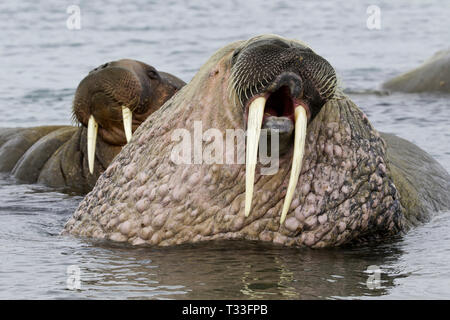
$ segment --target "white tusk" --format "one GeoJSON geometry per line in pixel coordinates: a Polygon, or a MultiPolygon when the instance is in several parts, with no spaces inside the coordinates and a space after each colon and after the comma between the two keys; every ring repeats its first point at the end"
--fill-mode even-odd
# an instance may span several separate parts
{"type": "Polygon", "coordinates": [[[247,132],[246,159],[246,183],[245,206],[245,216],[248,217],[251,211],[251,207],[254,184],[255,170],[256,170],[257,154],[261,129],[263,119],[265,103],[266,103],[266,98],[262,97],[258,97],[253,101],[249,107],[248,115],[247,132]]]}
{"type": "Polygon", "coordinates": [[[96,145],[97,135],[98,129],[98,125],[93,115],[91,115],[89,119],[88,125],[87,140],[88,161],[90,174],[93,174],[94,168],[95,155],[96,145]]]}
{"type": "Polygon", "coordinates": [[[130,142],[130,141],[132,137],[132,112],[128,107],[122,106],[122,110],[124,129],[127,142],[127,143],[130,142]]]}
{"type": "Polygon", "coordinates": [[[280,224],[284,223],[288,210],[289,210],[301,171],[304,152],[306,134],[307,122],[307,118],[306,111],[303,106],[297,106],[295,109],[295,127],[294,150],[290,178],[286,194],[285,200],[283,206],[280,224]]]}

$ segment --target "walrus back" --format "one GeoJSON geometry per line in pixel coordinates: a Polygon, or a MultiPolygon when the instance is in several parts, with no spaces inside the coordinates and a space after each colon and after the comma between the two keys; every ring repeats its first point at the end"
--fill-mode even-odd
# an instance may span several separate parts
{"type": "Polygon", "coordinates": [[[0,172],[11,172],[22,157],[27,151],[31,147],[39,140],[52,132],[67,126],[41,126],[43,127],[21,128],[5,128],[0,130],[0,172]]]}

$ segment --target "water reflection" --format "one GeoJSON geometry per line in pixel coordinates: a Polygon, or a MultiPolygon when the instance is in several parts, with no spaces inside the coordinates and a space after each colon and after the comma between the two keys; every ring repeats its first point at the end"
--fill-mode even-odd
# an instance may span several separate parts
{"type": "Polygon", "coordinates": [[[393,278],[383,274],[380,289],[370,290],[366,284],[368,276],[366,272],[368,266],[373,265],[381,266],[396,261],[403,252],[392,243],[388,247],[373,247],[320,250],[286,248],[270,244],[243,241],[215,242],[166,248],[134,248],[124,245],[89,241],[89,245],[81,252],[77,262],[82,270],[82,290],[79,294],[89,297],[101,296],[116,297],[120,293],[122,298],[230,299],[307,299],[369,296],[386,294],[394,285],[393,278]]]}
{"type": "Polygon", "coordinates": [[[388,243],[364,246],[319,250],[288,248],[266,243],[237,241],[222,241],[172,247],[136,247],[108,242],[103,242],[58,235],[61,229],[78,204],[81,198],[52,191],[42,186],[16,184],[10,178],[4,177],[0,180],[0,254],[1,258],[0,273],[0,298],[95,298],[128,299],[333,299],[389,297],[407,297],[416,298],[426,296],[441,298],[449,295],[447,283],[450,278],[448,272],[450,214],[437,215],[431,222],[414,230],[401,239],[388,243]],[[67,290],[67,268],[70,264],[81,268],[81,291],[67,290]],[[381,267],[380,286],[372,291],[366,283],[370,275],[366,269],[372,265],[381,267]]]}

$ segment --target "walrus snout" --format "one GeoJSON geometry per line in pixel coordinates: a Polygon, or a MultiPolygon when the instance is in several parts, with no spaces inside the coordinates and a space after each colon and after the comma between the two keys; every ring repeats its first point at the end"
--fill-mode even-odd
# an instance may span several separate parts
{"type": "Polygon", "coordinates": [[[88,126],[89,118],[93,115],[96,120],[102,127],[107,128],[122,120],[119,110],[123,105],[134,111],[143,98],[144,100],[149,93],[145,85],[145,81],[132,69],[126,66],[116,65],[112,63],[108,63],[92,70],[80,83],[76,91],[73,106],[73,113],[77,120],[84,126],[88,126]]]}
{"type": "Polygon", "coordinates": [[[281,224],[283,223],[291,203],[300,173],[304,154],[307,125],[329,99],[334,96],[337,88],[337,78],[334,69],[326,60],[315,53],[304,43],[278,38],[264,38],[250,41],[235,50],[232,56],[232,63],[231,82],[235,93],[245,110],[244,125],[247,130],[246,159],[246,187],[245,216],[250,215],[258,147],[261,139],[266,139],[266,135],[261,135],[261,128],[269,128],[268,135],[279,134],[279,128],[271,127],[272,123],[279,125],[277,121],[267,123],[267,119],[275,117],[284,117],[282,124],[287,125],[278,140],[279,152],[284,153],[293,147],[293,154],[291,174],[281,217],[281,224]],[[290,120],[295,130],[293,134],[289,132],[290,120]]]}
{"type": "Polygon", "coordinates": [[[322,105],[333,96],[337,88],[337,78],[333,67],[323,58],[311,50],[306,44],[278,39],[265,39],[251,42],[246,46],[236,49],[232,59],[232,69],[233,87],[242,105],[246,104],[257,96],[275,92],[284,86],[288,88],[291,99],[298,100],[302,99],[304,103],[309,105],[312,110],[308,115],[311,119],[319,112],[322,105]]]}
{"type": "MultiPolygon", "coordinates": [[[[276,139],[278,143],[277,149],[279,153],[284,154],[291,148],[293,139],[295,114],[295,106],[302,104],[301,100],[303,97],[303,84],[301,78],[297,75],[291,72],[286,72],[281,74],[266,88],[266,92],[263,95],[266,100],[262,124],[261,128],[267,132],[259,139],[267,139],[266,143],[268,147],[269,155],[272,151],[272,139],[276,139]]],[[[245,125],[247,124],[249,107],[253,99],[246,104],[246,118],[245,125]]],[[[303,102],[308,116],[310,113],[309,108],[307,104],[303,102]]]]}

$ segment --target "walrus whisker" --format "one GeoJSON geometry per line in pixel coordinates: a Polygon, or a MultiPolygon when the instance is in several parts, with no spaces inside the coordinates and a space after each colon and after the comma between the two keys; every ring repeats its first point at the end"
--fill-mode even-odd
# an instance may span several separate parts
{"type": "Polygon", "coordinates": [[[320,92],[322,92],[326,87],[327,89],[328,84],[334,80],[333,78],[330,78],[324,83],[323,84],[318,90],[320,92]]]}

